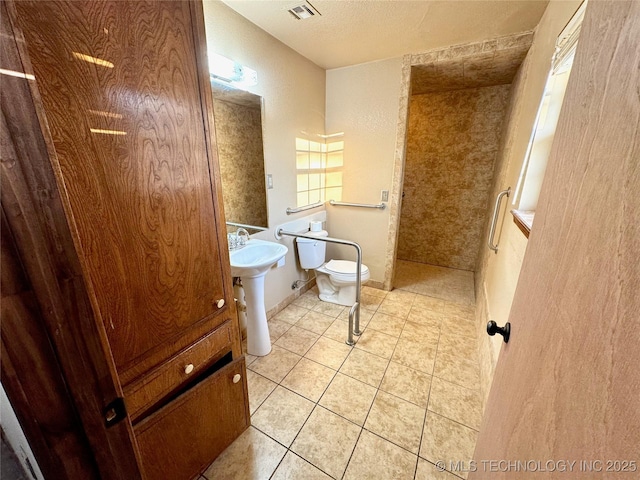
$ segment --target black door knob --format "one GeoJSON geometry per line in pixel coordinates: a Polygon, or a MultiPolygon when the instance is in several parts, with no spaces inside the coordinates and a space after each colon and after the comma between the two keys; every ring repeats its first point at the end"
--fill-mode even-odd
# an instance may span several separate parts
{"type": "Polygon", "coordinates": [[[505,343],[508,343],[510,335],[510,324],[511,323],[507,322],[504,327],[498,327],[495,321],[492,320],[487,323],[487,332],[490,336],[494,336],[496,333],[502,335],[505,343]]]}

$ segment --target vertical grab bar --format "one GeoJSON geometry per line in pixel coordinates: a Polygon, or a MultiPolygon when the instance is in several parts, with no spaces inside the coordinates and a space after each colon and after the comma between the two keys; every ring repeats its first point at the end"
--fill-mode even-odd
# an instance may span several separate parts
{"type": "Polygon", "coordinates": [[[499,213],[502,199],[506,195],[508,198],[510,194],[510,186],[509,188],[501,192],[497,195],[490,230],[488,241],[488,247],[492,250],[497,254],[498,250],[498,245],[494,243],[494,237],[499,213]]]}
{"type": "Polygon", "coordinates": [[[358,243],[346,240],[329,237],[319,237],[310,235],[306,233],[302,233],[288,232],[281,228],[277,228],[275,233],[278,240],[282,235],[300,238],[305,238],[313,240],[352,246],[356,249],[357,254],[356,269],[356,300],[349,312],[348,325],[349,329],[346,344],[352,346],[356,344],[353,339],[353,335],[359,336],[361,333],[359,323],[360,318],[361,290],[362,249],[358,243]]]}

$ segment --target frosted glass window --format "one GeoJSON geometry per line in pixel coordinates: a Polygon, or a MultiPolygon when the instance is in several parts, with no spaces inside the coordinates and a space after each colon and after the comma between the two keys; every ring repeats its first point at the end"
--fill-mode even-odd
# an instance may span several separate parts
{"type": "Polygon", "coordinates": [[[309,189],[317,189],[321,187],[320,180],[321,174],[310,174],[309,177],[309,189]]]}
{"type": "Polygon", "coordinates": [[[301,151],[307,152],[310,150],[309,145],[309,140],[304,139],[300,138],[296,138],[296,150],[301,151]]]}
{"type": "Polygon", "coordinates": [[[309,205],[309,193],[310,192],[307,191],[303,192],[298,192],[297,195],[297,206],[302,206],[309,205]]]}
{"type": "Polygon", "coordinates": [[[296,168],[297,172],[296,179],[297,207],[323,202],[327,199],[342,200],[342,169],[344,162],[343,156],[344,140],[325,142],[325,140],[318,141],[301,138],[296,138],[296,168]]]}
{"type": "Polygon", "coordinates": [[[322,154],[318,152],[312,152],[309,154],[310,160],[310,164],[309,168],[312,169],[320,169],[325,167],[325,165],[323,165],[323,154],[322,154]]]}
{"type": "Polygon", "coordinates": [[[305,170],[309,169],[309,153],[307,152],[297,152],[296,157],[296,166],[297,170],[305,170]]]}
{"type": "Polygon", "coordinates": [[[326,167],[329,168],[342,167],[343,165],[343,154],[342,150],[337,152],[332,152],[327,154],[326,167]]]}
{"type": "Polygon", "coordinates": [[[321,201],[321,191],[319,190],[310,190],[309,193],[309,202],[310,204],[317,203],[321,201]]]}
{"type": "Polygon", "coordinates": [[[297,177],[297,192],[301,192],[310,190],[309,189],[309,178],[308,174],[298,174],[297,177]]]}
{"type": "Polygon", "coordinates": [[[313,141],[310,141],[309,144],[309,151],[314,152],[322,152],[323,150],[323,146],[321,143],[313,141]]]}

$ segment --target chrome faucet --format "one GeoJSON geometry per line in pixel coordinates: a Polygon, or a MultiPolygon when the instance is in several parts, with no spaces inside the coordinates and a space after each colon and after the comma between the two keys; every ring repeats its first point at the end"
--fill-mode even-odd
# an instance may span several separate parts
{"type": "Polygon", "coordinates": [[[244,247],[250,238],[249,234],[247,230],[243,228],[238,228],[235,233],[228,233],[227,237],[228,241],[229,250],[233,250],[238,249],[244,247]]]}
{"type": "Polygon", "coordinates": [[[237,240],[236,241],[237,248],[241,248],[244,247],[249,240],[250,236],[247,230],[241,227],[236,230],[235,235],[237,240]]]}

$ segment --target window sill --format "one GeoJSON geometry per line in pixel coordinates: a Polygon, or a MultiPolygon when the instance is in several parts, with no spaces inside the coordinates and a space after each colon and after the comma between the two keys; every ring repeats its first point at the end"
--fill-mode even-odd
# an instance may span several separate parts
{"type": "Polygon", "coordinates": [[[514,222],[522,232],[528,239],[531,230],[535,215],[535,211],[516,210],[515,209],[510,211],[513,216],[514,222]]]}

